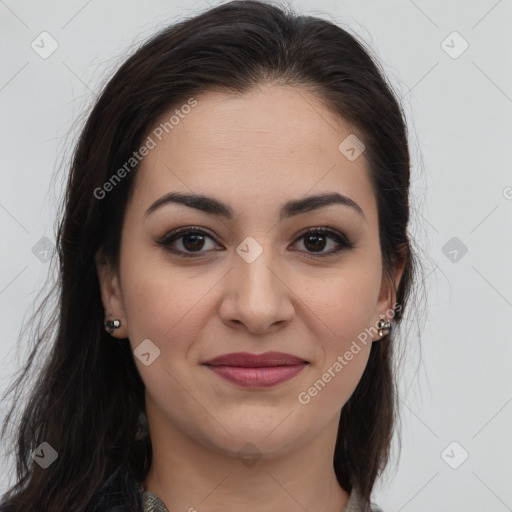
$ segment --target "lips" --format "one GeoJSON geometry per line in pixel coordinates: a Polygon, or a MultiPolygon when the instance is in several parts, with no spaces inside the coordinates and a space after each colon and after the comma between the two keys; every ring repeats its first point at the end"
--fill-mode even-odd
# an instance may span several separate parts
{"type": "Polygon", "coordinates": [[[308,363],[307,361],[299,357],[290,354],[279,352],[268,352],[261,354],[252,354],[244,352],[236,353],[225,354],[205,362],[204,364],[214,366],[231,366],[251,368],[281,366],[287,366],[308,363]]]}
{"type": "Polygon", "coordinates": [[[290,379],[301,372],[309,363],[302,358],[289,354],[278,352],[267,352],[263,354],[235,353],[222,355],[203,363],[208,368],[223,379],[242,387],[247,388],[264,388],[274,386],[290,379]]]}

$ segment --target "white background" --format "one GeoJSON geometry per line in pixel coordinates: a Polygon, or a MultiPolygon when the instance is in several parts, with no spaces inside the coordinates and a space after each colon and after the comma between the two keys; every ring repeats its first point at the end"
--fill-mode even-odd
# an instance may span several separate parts
{"type": "MultiPolygon", "coordinates": [[[[311,0],[291,2],[295,10],[328,18],[358,36],[374,50],[403,103],[408,119],[413,169],[413,222],[410,228],[423,252],[427,300],[419,315],[427,315],[419,340],[414,328],[407,340],[399,405],[402,409],[402,457],[397,460],[396,441],[394,447],[396,472],[391,466],[385,482],[377,487],[373,500],[387,512],[467,511],[512,511],[512,381],[511,376],[512,262],[512,155],[511,132],[512,108],[512,4],[511,0],[453,1],[375,1],[311,0]],[[468,252],[454,260],[449,242],[455,236],[468,252]],[[465,52],[453,59],[464,43],[453,31],[457,31],[469,45],[465,52]],[[464,449],[470,456],[456,469],[450,468],[460,460],[464,449]]],[[[91,0],[45,1],[0,0],[0,148],[0,223],[1,245],[0,288],[0,389],[2,393],[26,354],[18,337],[26,315],[51,268],[31,251],[43,236],[54,242],[54,223],[65,163],[72,144],[71,130],[113,71],[140,42],[166,24],[209,7],[206,1],[159,0],[122,2],[91,0]],[[45,30],[58,42],[58,48],[47,60],[40,57],[30,45],[45,30]]],[[[5,459],[0,459],[0,495],[12,473],[5,459]]],[[[0,402],[0,420],[9,405],[0,402]]]]}

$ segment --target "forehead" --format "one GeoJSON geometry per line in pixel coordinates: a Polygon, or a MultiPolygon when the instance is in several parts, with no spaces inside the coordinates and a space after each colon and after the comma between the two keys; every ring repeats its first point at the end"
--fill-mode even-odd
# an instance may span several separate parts
{"type": "Polygon", "coordinates": [[[175,190],[208,194],[226,200],[237,210],[246,209],[252,198],[268,206],[276,200],[281,204],[288,198],[298,198],[307,194],[336,191],[352,198],[365,210],[373,210],[375,205],[364,153],[354,160],[349,160],[339,148],[340,143],[355,132],[354,128],[325,107],[320,100],[304,87],[277,85],[263,85],[242,94],[220,91],[210,91],[194,97],[195,106],[185,109],[186,102],[174,106],[155,122],[150,133],[156,145],[141,162],[134,185],[136,195],[142,203],[153,201],[165,193],[175,190]]]}

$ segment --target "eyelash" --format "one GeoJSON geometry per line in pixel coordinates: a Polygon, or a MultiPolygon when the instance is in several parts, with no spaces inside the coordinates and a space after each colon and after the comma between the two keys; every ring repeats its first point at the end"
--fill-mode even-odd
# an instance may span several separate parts
{"type": "MultiPolygon", "coordinates": [[[[196,226],[176,229],[168,233],[156,241],[157,244],[164,247],[168,251],[174,254],[184,257],[199,257],[207,251],[188,252],[179,251],[170,247],[172,243],[186,235],[191,234],[197,234],[206,236],[219,245],[213,236],[208,232],[196,226]]],[[[327,253],[310,253],[306,257],[314,258],[331,256],[345,250],[349,250],[357,247],[350,240],[337,231],[327,227],[320,227],[316,228],[310,228],[295,240],[297,241],[308,235],[315,234],[330,235],[342,248],[337,249],[327,253]]]]}

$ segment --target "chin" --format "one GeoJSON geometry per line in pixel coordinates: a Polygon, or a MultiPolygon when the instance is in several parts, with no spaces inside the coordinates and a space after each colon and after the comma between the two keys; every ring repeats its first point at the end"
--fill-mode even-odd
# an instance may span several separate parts
{"type": "Polygon", "coordinates": [[[266,459],[278,457],[287,453],[292,449],[294,445],[300,445],[297,434],[291,432],[287,429],[278,427],[273,423],[270,425],[262,424],[257,427],[247,428],[241,425],[238,427],[236,423],[232,423],[229,428],[229,432],[233,433],[233,437],[225,436],[218,438],[208,440],[208,447],[217,452],[242,459],[253,457],[255,459],[266,459]]]}

